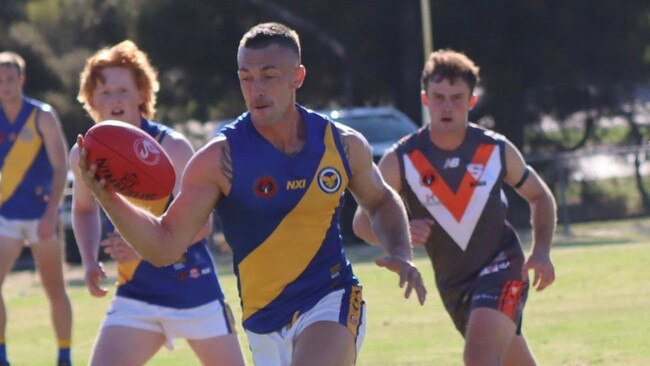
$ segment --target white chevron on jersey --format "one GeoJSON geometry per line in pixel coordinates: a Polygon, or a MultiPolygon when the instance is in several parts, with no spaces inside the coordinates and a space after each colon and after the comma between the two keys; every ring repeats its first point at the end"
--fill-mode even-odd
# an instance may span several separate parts
{"type": "MultiPolygon", "coordinates": [[[[442,197],[435,193],[433,188],[426,186],[422,184],[422,174],[418,170],[415,164],[407,154],[403,155],[406,182],[418,199],[433,217],[437,224],[441,226],[463,251],[465,251],[471,238],[477,223],[489,198],[491,191],[498,179],[502,168],[500,156],[500,148],[497,144],[494,148],[486,164],[468,164],[466,173],[472,176],[477,184],[463,193],[459,188],[458,192],[452,192],[450,197],[442,197]],[[469,194],[470,196],[465,207],[461,207],[462,213],[458,220],[449,208],[452,204],[452,200],[456,201],[460,194],[469,194]]],[[[442,177],[438,175],[434,184],[447,184],[442,177]]]]}

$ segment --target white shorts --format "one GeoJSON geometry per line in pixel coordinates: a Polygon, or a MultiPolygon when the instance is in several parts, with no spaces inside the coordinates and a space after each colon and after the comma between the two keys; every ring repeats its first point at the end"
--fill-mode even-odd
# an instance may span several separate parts
{"type": "Polygon", "coordinates": [[[27,246],[37,243],[41,241],[38,236],[38,226],[40,219],[31,220],[17,219],[10,219],[0,216],[0,236],[14,239],[23,240],[27,246]]]}
{"type": "Polygon", "coordinates": [[[187,309],[179,309],[149,304],[145,302],[117,296],[113,300],[101,328],[113,326],[120,326],[141,329],[162,334],[166,337],[166,347],[173,350],[173,340],[177,338],[196,340],[205,339],[229,334],[236,333],[234,319],[230,307],[222,300],[216,300],[201,306],[187,309]]]}
{"type": "Polygon", "coordinates": [[[323,298],[310,310],[302,314],[292,323],[275,332],[266,334],[259,334],[246,330],[247,335],[255,366],[278,366],[291,365],[292,359],[294,342],[301,333],[309,326],[320,321],[332,321],[346,326],[355,336],[356,351],[358,355],[365,336],[366,326],[366,306],[362,299],[360,286],[353,286],[352,295],[344,299],[345,290],[334,291],[323,298]],[[344,322],[340,321],[342,312],[347,312],[344,322]]]}

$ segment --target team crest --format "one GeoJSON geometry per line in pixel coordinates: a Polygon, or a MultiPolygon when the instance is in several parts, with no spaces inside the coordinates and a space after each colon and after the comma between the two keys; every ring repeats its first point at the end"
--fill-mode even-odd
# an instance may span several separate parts
{"type": "Polygon", "coordinates": [[[324,167],[318,174],[318,184],[321,190],[329,194],[332,194],[338,191],[341,186],[342,182],[341,174],[335,168],[329,167],[324,167]]]}
{"type": "Polygon", "coordinates": [[[255,194],[259,197],[263,199],[268,199],[274,196],[277,192],[278,186],[273,177],[269,176],[266,176],[259,178],[255,181],[254,188],[255,194]]]}
{"type": "Polygon", "coordinates": [[[20,131],[19,137],[22,141],[27,142],[29,142],[33,140],[34,138],[34,133],[31,129],[27,128],[24,128],[24,129],[20,131]]]}
{"type": "Polygon", "coordinates": [[[429,187],[433,185],[436,179],[436,177],[434,173],[430,171],[424,172],[426,173],[421,174],[421,179],[420,181],[421,185],[425,187],[429,187]]]}

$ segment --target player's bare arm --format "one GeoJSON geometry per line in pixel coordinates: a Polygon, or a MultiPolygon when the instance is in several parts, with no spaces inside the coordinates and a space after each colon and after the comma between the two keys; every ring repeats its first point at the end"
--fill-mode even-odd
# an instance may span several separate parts
{"type": "Polygon", "coordinates": [[[99,297],[104,297],[107,293],[107,289],[100,286],[100,282],[106,275],[101,264],[98,259],[99,244],[101,232],[101,220],[99,206],[95,200],[92,193],[85,184],[78,165],[79,157],[79,147],[75,144],[70,151],[69,160],[69,165],[75,177],[72,194],[72,224],[77,244],[85,271],[85,282],[89,292],[94,296],[99,297]]]}
{"type": "Polygon", "coordinates": [[[218,142],[213,141],[194,155],[188,164],[182,179],[181,190],[164,215],[160,218],[136,207],[117,194],[106,189],[106,180],[95,180],[96,165],[86,165],[87,152],[83,147],[83,138],[79,135],[77,143],[81,148],[78,164],[82,178],[126,241],[145,259],[155,265],[162,266],[175,262],[182,255],[208,219],[211,211],[221,194],[214,171],[219,167],[220,153],[218,142]]]}
{"type": "Polygon", "coordinates": [[[377,264],[399,274],[400,278],[400,287],[407,283],[405,297],[409,297],[412,290],[415,289],[420,303],[423,304],[426,296],[426,291],[419,273],[413,263],[405,209],[397,194],[383,179],[377,167],[372,161],[371,148],[365,138],[356,131],[349,129],[340,129],[343,144],[348,152],[348,159],[352,175],[348,187],[354,196],[359,205],[368,216],[373,232],[381,245],[390,256],[376,261],[377,264]]]}
{"type": "MultiPolygon", "coordinates": [[[[398,193],[402,192],[402,182],[397,153],[396,153],[394,147],[386,151],[379,163],[379,169],[382,176],[386,183],[398,193]]],[[[411,246],[416,247],[422,247],[428,239],[435,221],[428,218],[422,218],[420,219],[413,219],[409,220],[409,230],[411,237],[411,246]]],[[[370,244],[377,244],[378,240],[371,228],[369,219],[365,213],[361,208],[357,208],[353,222],[353,227],[355,234],[370,244]]]]}
{"type": "Polygon", "coordinates": [[[67,167],[67,153],[68,149],[67,145],[60,122],[54,110],[50,108],[39,114],[38,127],[42,135],[44,144],[48,157],[53,169],[53,174],[52,185],[47,206],[44,214],[39,225],[39,237],[42,239],[50,239],[55,233],[58,221],[58,208],[62,199],[66,181],[67,167]]]}
{"type": "MultiPolygon", "coordinates": [[[[191,144],[187,138],[178,132],[172,131],[163,140],[161,145],[167,154],[169,156],[175,171],[175,185],[173,189],[174,196],[177,196],[180,190],[182,180],[182,176],[189,161],[191,159],[195,152],[191,144]]],[[[210,235],[212,228],[212,218],[210,214],[210,217],[201,230],[194,239],[193,242],[198,241],[210,235]]]]}
{"type": "Polygon", "coordinates": [[[556,223],[556,204],[550,189],[533,169],[527,166],[520,152],[511,142],[507,141],[506,146],[506,154],[507,174],[504,181],[515,188],[517,193],[529,203],[531,211],[531,221],[533,232],[533,244],[531,254],[524,266],[523,275],[526,279],[528,270],[533,269],[534,277],[531,283],[539,292],[554,282],[555,276],[554,268],[550,258],[550,250],[556,223]]]}

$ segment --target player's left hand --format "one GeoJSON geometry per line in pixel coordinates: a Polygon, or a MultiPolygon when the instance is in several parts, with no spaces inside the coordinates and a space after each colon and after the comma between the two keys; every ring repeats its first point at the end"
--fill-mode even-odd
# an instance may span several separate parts
{"type": "Polygon", "coordinates": [[[399,287],[403,288],[405,283],[407,286],[405,292],[405,298],[409,298],[413,289],[415,289],[420,304],[423,305],[426,297],[427,292],[422,279],[421,275],[413,262],[397,256],[389,256],[375,260],[375,262],[378,266],[385,268],[398,274],[400,278],[399,287]]]}
{"type": "Polygon", "coordinates": [[[536,288],[537,291],[541,291],[553,283],[555,279],[555,273],[553,264],[548,253],[539,253],[533,252],[524,264],[522,272],[522,277],[524,281],[528,281],[528,274],[529,270],[534,270],[534,276],[530,287],[536,288]]]}
{"type": "Polygon", "coordinates": [[[95,178],[97,169],[97,165],[95,163],[88,165],[87,160],[88,152],[84,146],[84,138],[80,133],[77,137],[77,143],[79,150],[79,159],[78,166],[81,173],[81,177],[88,188],[92,191],[94,196],[101,202],[103,197],[109,197],[111,192],[107,187],[106,179],[102,178],[98,180],[95,178]]]}
{"type": "Polygon", "coordinates": [[[108,234],[108,237],[99,243],[104,249],[105,253],[110,255],[117,263],[125,263],[130,262],[136,260],[140,258],[133,248],[125,242],[119,234],[113,232],[108,234]]]}

